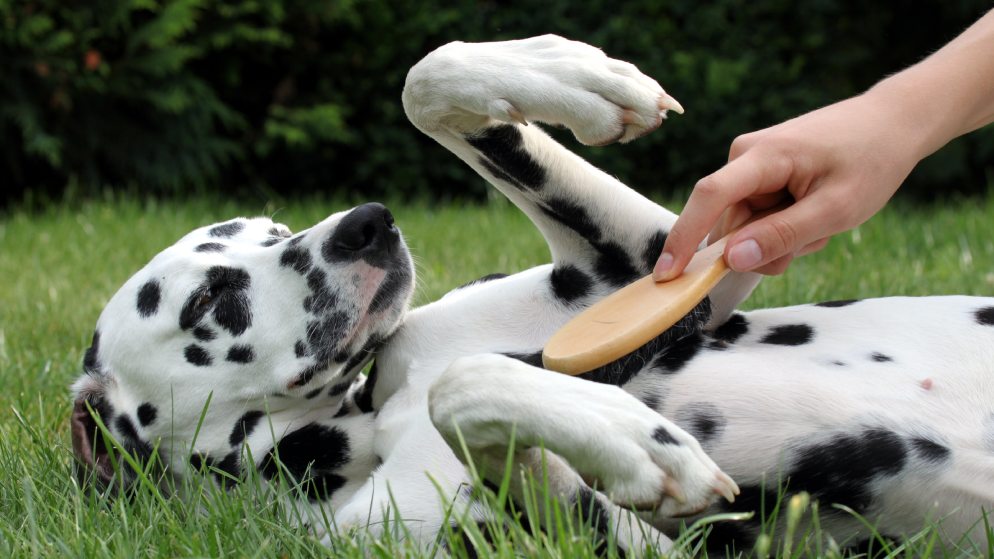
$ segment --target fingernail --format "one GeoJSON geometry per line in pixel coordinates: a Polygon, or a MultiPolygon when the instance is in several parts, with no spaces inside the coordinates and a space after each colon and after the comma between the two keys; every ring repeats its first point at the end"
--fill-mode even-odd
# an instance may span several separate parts
{"type": "Polygon", "coordinates": [[[668,252],[662,253],[655,266],[653,272],[653,279],[656,281],[662,281],[668,279],[668,272],[673,268],[674,258],[672,254],[668,252]]]}
{"type": "Polygon", "coordinates": [[[734,245],[730,250],[728,256],[730,266],[733,270],[740,271],[747,271],[757,266],[762,260],[762,252],[757,242],[753,239],[748,239],[734,245]]]}

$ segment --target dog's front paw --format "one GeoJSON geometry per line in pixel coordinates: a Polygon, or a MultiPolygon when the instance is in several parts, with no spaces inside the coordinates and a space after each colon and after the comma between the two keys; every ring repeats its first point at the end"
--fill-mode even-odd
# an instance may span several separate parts
{"type": "Polygon", "coordinates": [[[598,48],[552,35],[522,40],[491,43],[452,43],[436,50],[410,71],[404,93],[405,108],[414,123],[425,129],[450,126],[462,132],[485,125],[487,119],[521,123],[538,121],[569,127],[581,143],[592,145],[631,141],[659,127],[670,109],[682,114],[683,109],[655,80],[645,75],[630,63],[609,58],[598,48]]]}
{"type": "Polygon", "coordinates": [[[639,418],[623,418],[626,425],[612,430],[609,436],[616,439],[611,445],[617,448],[617,454],[603,457],[590,471],[603,492],[620,505],[641,510],[654,509],[658,515],[665,517],[686,516],[701,512],[719,497],[733,502],[740,488],[710,459],[693,437],[675,425],[658,416],[650,420],[642,413],[639,418]]]}

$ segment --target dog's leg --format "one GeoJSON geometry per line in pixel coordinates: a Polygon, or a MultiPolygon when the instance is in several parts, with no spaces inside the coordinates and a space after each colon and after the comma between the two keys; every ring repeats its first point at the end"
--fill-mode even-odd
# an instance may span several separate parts
{"type": "MultiPolygon", "coordinates": [[[[523,450],[515,455],[518,463],[534,470],[539,460],[532,449],[542,446],[565,460],[585,479],[596,480],[596,486],[616,504],[637,509],[656,509],[659,516],[680,516],[704,510],[719,494],[731,499],[738,490],[733,481],[714,464],[694,438],[621,389],[593,384],[576,378],[545,371],[501,355],[481,355],[457,359],[430,388],[429,407],[433,424],[458,454],[462,443],[499,478],[513,430],[515,445],[523,450]]],[[[555,471],[554,491],[562,495],[580,492],[584,486],[572,471],[555,471]]]]}
{"type": "MultiPolygon", "coordinates": [[[[451,43],[431,53],[409,72],[403,95],[405,110],[415,125],[453,152],[516,204],[535,223],[549,244],[555,266],[549,280],[556,299],[570,306],[585,305],[592,297],[622,286],[651,271],[675,216],[562,147],[529,120],[568,126],[582,143],[596,145],[630,141],[659,127],[667,112],[680,107],[655,81],[639,72],[633,65],[609,58],[594,47],[553,36],[544,36],[525,40],[482,44],[451,43]]],[[[737,295],[725,298],[717,314],[727,314],[755,283],[753,277],[730,276],[723,291],[737,295]],[[749,286],[745,289],[728,289],[730,283],[749,286]]]]}

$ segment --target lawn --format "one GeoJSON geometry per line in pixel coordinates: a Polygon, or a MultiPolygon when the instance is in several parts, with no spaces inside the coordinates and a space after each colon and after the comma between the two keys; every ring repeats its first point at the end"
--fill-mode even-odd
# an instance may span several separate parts
{"type": "MultiPolygon", "coordinates": [[[[285,556],[363,555],[394,556],[404,552],[402,539],[344,542],[331,552],[284,526],[280,512],[239,490],[195,505],[144,491],[131,500],[108,503],[82,494],[72,482],[67,419],[71,404],[67,387],[76,376],[100,308],[113,291],[158,251],[194,227],[240,215],[267,214],[297,231],[348,205],[319,198],[279,204],[208,200],[153,202],[116,198],[79,204],[62,203],[35,212],[11,211],[0,216],[0,429],[0,557],[285,556]]],[[[785,276],[766,280],[745,305],[750,308],[795,304],[830,299],[894,295],[959,294],[994,295],[994,195],[986,198],[917,207],[897,202],[860,229],[837,238],[821,253],[799,260],[785,276]]],[[[502,200],[483,206],[436,206],[425,203],[390,205],[417,259],[419,280],[416,303],[428,302],[457,285],[492,272],[513,272],[548,260],[543,240],[520,213],[502,200]]],[[[589,556],[591,549],[580,540],[515,537],[512,529],[497,555],[531,554],[549,546],[552,556],[589,556]]]]}

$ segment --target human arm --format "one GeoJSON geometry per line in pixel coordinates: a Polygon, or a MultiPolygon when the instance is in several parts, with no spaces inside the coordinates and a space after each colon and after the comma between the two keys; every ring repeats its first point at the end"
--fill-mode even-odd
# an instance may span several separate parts
{"type": "Polygon", "coordinates": [[[918,162],[954,138],[994,121],[994,11],[990,11],[942,49],[915,65],[878,83],[865,93],[768,128],[735,138],[726,165],[697,183],[682,214],[670,232],[654,272],[657,280],[672,279],[680,274],[702,239],[712,230],[716,239],[757,211],[791,200],[795,203],[743,228],[730,238],[723,257],[733,270],[780,274],[795,256],[821,249],[831,236],[864,223],[886,203],[918,162]]]}

